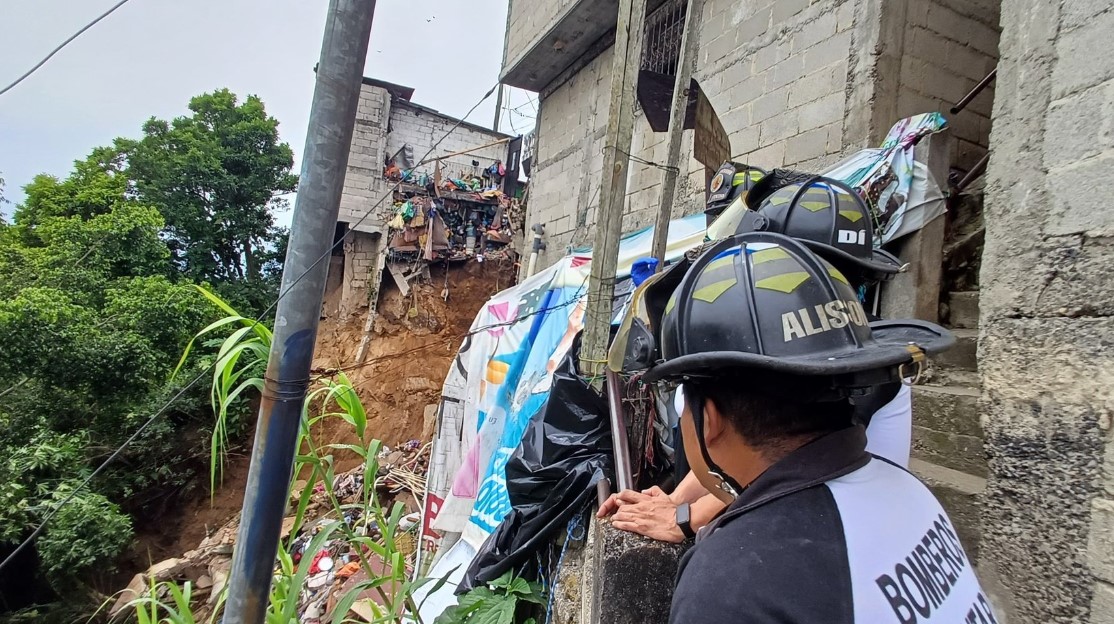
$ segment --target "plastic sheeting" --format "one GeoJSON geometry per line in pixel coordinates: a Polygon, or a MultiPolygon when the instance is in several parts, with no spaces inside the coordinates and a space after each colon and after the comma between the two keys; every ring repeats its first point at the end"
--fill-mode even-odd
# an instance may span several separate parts
{"type": "Polygon", "coordinates": [[[585,501],[594,494],[597,482],[610,476],[612,469],[612,444],[606,403],[575,373],[574,352],[568,354],[555,374],[548,401],[527,427],[520,444],[505,467],[506,483],[512,510],[483,545],[473,560],[459,589],[465,591],[493,580],[509,570],[518,568],[547,546],[552,539],[584,505],[585,501]]]}

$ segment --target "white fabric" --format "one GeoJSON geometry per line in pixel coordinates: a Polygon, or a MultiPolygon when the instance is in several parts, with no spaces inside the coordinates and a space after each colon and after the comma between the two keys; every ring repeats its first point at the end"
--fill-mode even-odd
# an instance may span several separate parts
{"type": "Polygon", "coordinates": [[[827,483],[837,506],[845,536],[854,608],[854,621],[873,624],[914,623],[932,624],[995,621],[972,569],[972,563],[960,544],[954,528],[938,501],[922,483],[906,471],[878,459],[872,459],[865,467],[827,483]]]}
{"type": "Polygon", "coordinates": [[[867,428],[867,451],[907,468],[910,458],[912,415],[911,392],[909,385],[903,385],[893,400],[880,408],[873,415],[867,428]]]}

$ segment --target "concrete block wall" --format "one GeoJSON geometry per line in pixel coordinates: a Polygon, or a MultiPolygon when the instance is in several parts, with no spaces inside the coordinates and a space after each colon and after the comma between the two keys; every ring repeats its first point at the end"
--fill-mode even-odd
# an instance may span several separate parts
{"type": "Polygon", "coordinates": [[[344,274],[339,309],[341,318],[345,318],[367,306],[372,293],[378,293],[379,279],[382,272],[380,248],[381,234],[373,234],[361,231],[352,231],[344,242],[344,259],[343,268],[344,274]]]}
{"type": "Polygon", "coordinates": [[[1105,203],[1107,182],[1114,160],[1114,56],[1105,52],[1114,23],[1110,2],[1095,0],[1002,0],[1001,55],[984,218],[987,230],[981,273],[979,363],[983,386],[982,413],[989,463],[980,572],[990,580],[1010,622],[1051,624],[1114,622],[1114,447],[1111,442],[1111,411],[1114,406],[1114,285],[1108,274],[1114,263],[1114,214],[1105,203]]]}
{"type": "MultiPolygon", "coordinates": [[[[390,132],[386,140],[386,150],[390,155],[396,152],[406,143],[412,146],[415,159],[420,161],[433,145],[440,141],[438,146],[427,158],[454,153],[486,144],[507,136],[469,124],[462,124],[452,131],[458,120],[406,101],[396,100],[393,105],[390,120],[390,132]]],[[[488,166],[497,160],[505,160],[508,146],[503,143],[480,150],[470,155],[453,157],[452,163],[469,162],[473,159],[480,161],[482,166],[488,166]]],[[[416,170],[433,174],[435,167],[431,164],[419,166],[416,170]]]]}
{"type": "MultiPolygon", "coordinates": [[[[852,62],[870,27],[865,0],[822,1],[792,0],[741,2],[734,0],[707,0],[702,18],[701,42],[696,77],[708,94],[730,136],[734,158],[765,168],[788,166],[817,170],[836,162],[840,156],[868,144],[866,134],[846,131],[852,82],[868,80],[852,62]]],[[[612,52],[609,47],[566,80],[543,91],[538,122],[538,159],[532,179],[528,224],[546,223],[548,249],[539,259],[539,267],[553,263],[571,247],[590,244],[599,199],[604,135],[607,120],[612,52]]],[[[628,203],[624,211],[624,232],[653,224],[660,203],[663,172],[660,168],[632,163],[628,175],[628,203]]],[[[704,167],[691,158],[693,135],[686,131],[681,150],[686,155],[675,199],[674,217],[699,211],[703,205],[704,167]]],[[[636,113],[632,155],[662,164],[666,157],[666,133],[653,133],[640,113],[636,113]]]]}
{"type": "Polygon", "coordinates": [[[385,89],[363,83],[361,91],[341,202],[339,221],[348,223],[363,232],[380,232],[384,222],[382,209],[375,209],[375,213],[356,226],[389,189],[383,179],[383,154],[386,149],[387,122],[391,114],[391,96],[385,89]]]}
{"type": "Polygon", "coordinates": [[[504,65],[522,56],[547,29],[554,22],[579,0],[510,0],[508,10],[508,26],[504,52],[504,65]]]}
{"type": "Polygon", "coordinates": [[[951,127],[953,166],[968,170],[986,153],[989,143],[994,87],[987,88],[957,115],[950,114],[949,109],[956,103],[996,66],[998,56],[1000,0],[912,0],[907,6],[896,114],[897,119],[928,111],[937,111],[945,114],[951,127]]]}

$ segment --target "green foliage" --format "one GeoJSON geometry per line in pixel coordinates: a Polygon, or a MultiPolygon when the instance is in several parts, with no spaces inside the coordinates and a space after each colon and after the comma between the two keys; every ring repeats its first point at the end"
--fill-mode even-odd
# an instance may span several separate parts
{"type": "Polygon", "coordinates": [[[281,195],[295,189],[292,151],[278,137],[278,125],[255,96],[240,101],[230,91],[222,90],[192,98],[189,115],[169,121],[148,120],[139,139],[117,139],[111,146],[96,148],[64,177],[39,175],[24,187],[26,198],[15,207],[10,224],[0,219],[0,473],[0,552],[29,535],[68,493],[156,412],[213,364],[217,382],[211,395],[199,384],[178,397],[166,415],[151,424],[114,463],[50,522],[34,544],[42,562],[36,573],[68,603],[85,592],[82,578],[92,571],[109,572],[131,536],[132,519],[172,505],[175,497],[191,491],[209,456],[210,474],[219,473],[210,448],[227,449],[246,428],[246,390],[258,387],[271,332],[247,318],[215,323],[214,303],[228,301],[254,315],[276,296],[286,233],[274,226],[273,211],[283,206],[281,195]],[[206,327],[204,349],[188,350],[200,328],[206,327]],[[217,348],[231,333],[235,339],[226,351],[217,348]]]}
{"type": "MultiPolygon", "coordinates": [[[[52,520],[48,530],[37,542],[36,546],[46,574],[57,583],[59,579],[71,579],[78,573],[97,563],[113,559],[131,540],[131,520],[104,496],[87,490],[81,490],[52,520]]],[[[66,484],[56,488],[52,496],[40,504],[53,510],[71,491],[74,485],[66,484]]]]}
{"type": "Polygon", "coordinates": [[[262,278],[269,259],[267,252],[283,234],[274,227],[273,211],[283,205],[279,195],[295,190],[297,178],[292,172],[293,153],[288,144],[278,142],[278,121],[268,116],[260,98],[250,95],[242,104],[232,92],[224,89],[192,98],[189,107],[192,114],[169,121],[151,118],[143,127],[144,137],[137,141],[119,141],[117,145],[128,153],[129,171],[140,197],[158,206],[166,221],[166,234],[178,271],[195,282],[228,283],[251,282],[262,278]]]}
{"type": "MultiPolygon", "coordinates": [[[[514,624],[520,602],[546,605],[541,586],[535,583],[530,583],[509,571],[486,586],[477,587],[462,596],[457,605],[448,609],[434,621],[434,624],[514,624]]],[[[534,624],[534,618],[525,619],[525,624],[534,624]]]]}

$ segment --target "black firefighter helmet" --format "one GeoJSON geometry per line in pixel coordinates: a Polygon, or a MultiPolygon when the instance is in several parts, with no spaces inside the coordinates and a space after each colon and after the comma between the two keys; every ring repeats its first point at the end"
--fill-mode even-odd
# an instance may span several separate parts
{"type": "Polygon", "coordinates": [[[708,216],[709,223],[735,201],[742,193],[747,191],[756,183],[766,175],[765,171],[756,167],[734,162],[724,162],[709,182],[705,214],[708,216]]]}
{"type": "MultiPolygon", "coordinates": [[[[659,360],[643,375],[646,382],[697,377],[715,378],[724,369],[743,369],[767,390],[793,391],[794,386],[808,387],[824,394],[827,400],[853,394],[854,388],[866,388],[899,379],[904,367],[923,362],[924,354],[939,352],[955,342],[949,331],[927,322],[909,320],[870,323],[849,281],[833,266],[796,239],[772,232],[754,232],[733,236],[711,245],[685,272],[679,283],[664,276],[652,285],[672,291],[664,307],[656,334],[659,360]]],[[[647,302],[660,301],[663,292],[646,292],[647,302]]]]}
{"type": "Polygon", "coordinates": [[[806,181],[786,185],[770,193],[759,206],[758,213],[763,219],[742,221],[735,233],[741,233],[759,228],[789,236],[800,240],[847,276],[855,287],[862,285],[890,279],[903,269],[901,262],[889,253],[874,247],[874,226],[871,211],[855,191],[842,182],[820,176],[814,176],[806,181]]]}

